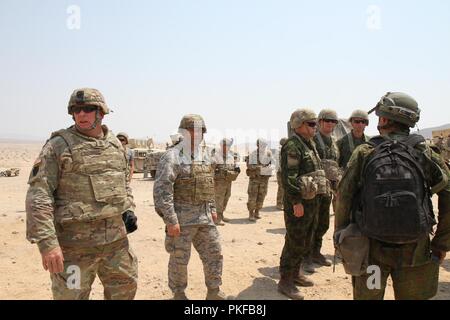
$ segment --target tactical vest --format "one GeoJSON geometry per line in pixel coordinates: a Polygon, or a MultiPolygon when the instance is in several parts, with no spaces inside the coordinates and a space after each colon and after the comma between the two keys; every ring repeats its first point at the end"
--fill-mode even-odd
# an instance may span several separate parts
{"type": "Polygon", "coordinates": [[[104,140],[85,137],[69,129],[63,129],[52,134],[52,138],[59,136],[67,143],[71,155],[61,155],[60,175],[58,187],[55,196],[55,220],[62,224],[73,222],[84,222],[95,221],[120,215],[132,206],[126,192],[126,175],[127,165],[124,151],[115,137],[109,132],[104,140]]]}
{"type": "Polygon", "coordinates": [[[331,146],[326,145],[319,131],[314,138],[317,142],[319,149],[318,149],[324,171],[325,170],[326,178],[335,184],[340,180],[342,176],[342,172],[337,162],[338,158],[338,149],[335,141],[331,138],[331,146]]]}
{"type": "Polygon", "coordinates": [[[215,198],[214,179],[214,174],[211,165],[204,162],[191,162],[189,173],[183,171],[176,179],[174,185],[174,202],[176,203],[192,205],[200,205],[209,202],[213,202],[215,198]]]}
{"type": "MultiPolygon", "coordinates": [[[[226,156],[228,155],[223,155],[222,163],[218,164],[215,165],[215,169],[214,176],[215,180],[225,180],[230,182],[236,180],[239,174],[239,173],[235,171],[235,164],[233,163],[231,164],[226,161],[232,158],[228,157],[226,156]]],[[[234,158],[233,161],[234,163],[234,158]]]]}
{"type": "MultiPolygon", "coordinates": [[[[255,164],[249,163],[252,159],[251,155],[249,156],[249,160],[247,164],[247,168],[246,172],[247,174],[250,178],[269,179],[272,174],[272,169],[270,165],[272,163],[264,164],[260,161],[260,152],[258,148],[255,152],[256,152],[256,157],[257,163],[255,164]]],[[[266,151],[265,153],[266,157],[268,154],[266,151]]]]}
{"type": "Polygon", "coordinates": [[[300,159],[299,170],[299,177],[298,181],[303,199],[308,200],[315,198],[318,195],[330,193],[330,186],[322,166],[321,160],[315,147],[313,146],[309,147],[298,135],[293,135],[302,146],[303,151],[302,154],[302,159],[300,159]]]}

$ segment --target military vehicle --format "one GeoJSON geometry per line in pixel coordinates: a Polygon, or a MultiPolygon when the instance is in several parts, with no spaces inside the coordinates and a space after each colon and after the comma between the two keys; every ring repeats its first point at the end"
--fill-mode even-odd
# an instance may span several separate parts
{"type": "Polygon", "coordinates": [[[155,178],[156,174],[156,170],[159,162],[162,156],[166,151],[166,150],[157,149],[153,149],[148,152],[144,162],[143,170],[144,176],[144,178],[148,178],[148,174],[150,173],[151,177],[155,178]]]}

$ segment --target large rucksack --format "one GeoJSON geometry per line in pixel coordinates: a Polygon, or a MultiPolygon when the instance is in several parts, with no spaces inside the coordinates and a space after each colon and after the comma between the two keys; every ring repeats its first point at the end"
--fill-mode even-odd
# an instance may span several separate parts
{"type": "Polygon", "coordinates": [[[397,244],[414,243],[420,238],[430,233],[435,222],[432,209],[430,189],[424,175],[420,160],[424,155],[418,150],[413,147],[425,141],[421,135],[411,135],[405,140],[399,141],[380,136],[372,138],[369,142],[375,149],[363,169],[363,181],[360,196],[360,204],[355,216],[356,222],[364,235],[384,242],[397,244]]]}

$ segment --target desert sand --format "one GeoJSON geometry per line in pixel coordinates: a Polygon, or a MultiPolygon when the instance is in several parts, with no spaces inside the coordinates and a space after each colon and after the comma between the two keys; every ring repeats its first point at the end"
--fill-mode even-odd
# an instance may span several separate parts
{"type": "MultiPolygon", "coordinates": [[[[246,208],[248,179],[243,171],[233,185],[231,198],[225,215],[233,221],[223,226],[218,227],[221,236],[224,259],[223,282],[222,289],[228,294],[240,299],[268,299],[283,300],[288,299],[277,292],[277,283],[279,279],[278,266],[285,235],[283,213],[275,208],[277,185],[275,177],[270,178],[269,190],[262,213],[262,219],[255,223],[251,223],[247,220],[248,214],[246,208]]],[[[0,178],[0,222],[2,226],[0,234],[0,299],[52,299],[49,274],[42,268],[40,255],[36,246],[27,242],[25,233],[26,225],[25,200],[28,176],[33,163],[38,155],[43,143],[34,143],[0,142],[0,167],[17,167],[21,169],[19,177],[0,178]]],[[[139,281],[136,299],[171,299],[171,293],[167,284],[167,273],[168,255],[164,248],[164,227],[162,219],[155,213],[152,194],[153,180],[144,180],[142,174],[134,174],[132,186],[136,203],[139,229],[129,237],[131,245],[139,260],[139,281]]],[[[332,267],[316,268],[316,272],[310,276],[315,283],[314,287],[300,289],[308,300],[345,300],[352,299],[351,277],[345,274],[341,264],[337,264],[334,274],[332,267]]],[[[201,261],[193,248],[189,269],[189,283],[185,294],[192,299],[204,299],[206,292],[201,261]]],[[[450,262],[448,258],[441,267],[438,293],[435,299],[450,299],[450,262]]],[[[323,252],[328,258],[333,259],[334,250],[332,244],[332,227],[324,238],[323,252]]],[[[102,285],[97,277],[93,287],[90,299],[103,299],[102,285]]],[[[390,282],[386,294],[386,299],[394,299],[390,282]]],[[[334,225],[333,216],[329,225],[334,225]]]]}

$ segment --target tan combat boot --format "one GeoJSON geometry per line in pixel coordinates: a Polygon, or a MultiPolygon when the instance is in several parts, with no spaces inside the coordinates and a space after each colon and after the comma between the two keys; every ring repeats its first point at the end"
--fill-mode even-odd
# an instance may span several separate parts
{"type": "Polygon", "coordinates": [[[249,210],[249,220],[253,222],[257,221],[256,220],[256,218],[254,216],[254,212],[253,210],[249,210]]]}
{"type": "Polygon", "coordinates": [[[255,209],[254,215],[255,219],[261,219],[261,217],[259,213],[259,209],[257,209],[256,211],[255,209]]]}
{"type": "Polygon", "coordinates": [[[226,223],[229,223],[230,221],[230,219],[226,218],[222,212],[222,221],[226,223]]]}
{"type": "Polygon", "coordinates": [[[326,259],[327,258],[320,253],[320,248],[316,248],[313,250],[312,257],[312,262],[322,266],[331,266],[332,264],[330,260],[326,259]]]}
{"type": "Polygon", "coordinates": [[[210,289],[208,288],[206,299],[207,300],[227,300],[227,297],[224,292],[221,291],[220,288],[210,289]]]}
{"type": "Polygon", "coordinates": [[[310,287],[314,286],[314,282],[309,279],[305,276],[302,268],[300,267],[295,271],[293,279],[294,283],[294,284],[303,287],[310,287]]]}
{"type": "Polygon", "coordinates": [[[185,292],[183,291],[179,292],[175,292],[174,295],[173,300],[189,300],[185,294],[185,292]]]}
{"type": "Polygon", "coordinates": [[[293,279],[293,274],[294,273],[290,272],[289,273],[281,274],[281,278],[278,284],[278,291],[281,293],[294,300],[303,300],[304,296],[302,295],[298,289],[294,284],[293,279]]]}

